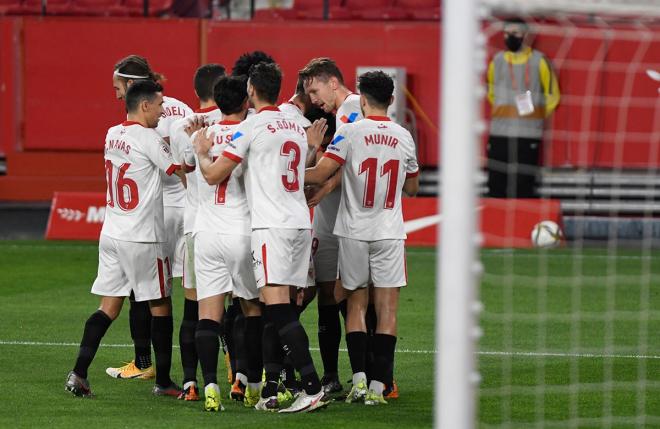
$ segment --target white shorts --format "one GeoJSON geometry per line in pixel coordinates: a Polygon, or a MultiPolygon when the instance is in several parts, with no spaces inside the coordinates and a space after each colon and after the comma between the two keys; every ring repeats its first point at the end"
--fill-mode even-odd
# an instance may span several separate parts
{"type": "Polygon", "coordinates": [[[210,232],[197,232],[194,241],[196,285],[198,300],[230,292],[235,296],[250,300],[259,297],[252,268],[252,260],[250,248],[250,237],[241,235],[229,235],[210,232]]]}
{"type": "Polygon", "coordinates": [[[274,285],[285,285],[299,287],[307,287],[307,279],[310,265],[311,243],[311,234],[309,229],[290,229],[269,228],[265,229],[256,229],[252,231],[252,237],[251,241],[254,275],[257,280],[257,286],[261,288],[267,284],[274,285]]]}
{"type": "Polygon", "coordinates": [[[194,259],[194,237],[191,232],[184,235],[185,244],[184,253],[184,258],[182,278],[182,286],[186,289],[196,289],[196,283],[194,259]]]}
{"type": "Polygon", "coordinates": [[[133,291],[136,301],[146,301],[170,297],[172,288],[171,269],[165,260],[162,243],[147,243],[122,241],[101,234],[99,245],[99,260],[97,277],[93,284],[91,292],[96,295],[118,297],[123,296],[128,297],[133,291]]]}
{"type": "Polygon", "coordinates": [[[164,206],[164,224],[166,232],[166,236],[165,251],[166,255],[169,259],[172,269],[173,277],[181,277],[183,272],[183,267],[185,243],[183,222],[184,218],[184,207],[164,206]]]}
{"type": "Polygon", "coordinates": [[[338,237],[334,235],[314,234],[312,245],[312,253],[314,262],[315,274],[317,283],[328,282],[332,282],[337,279],[338,261],[338,252],[339,250],[338,237]]]}
{"type": "Polygon", "coordinates": [[[366,287],[372,280],[374,287],[402,287],[407,285],[407,279],[404,240],[393,240],[361,241],[343,237],[339,237],[339,273],[344,288],[350,290],[366,287]]]}

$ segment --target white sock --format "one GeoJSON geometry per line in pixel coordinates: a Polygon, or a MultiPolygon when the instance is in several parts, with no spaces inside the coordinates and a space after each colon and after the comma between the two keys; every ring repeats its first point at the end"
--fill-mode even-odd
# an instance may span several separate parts
{"type": "Polygon", "coordinates": [[[385,387],[385,385],[381,382],[374,380],[372,380],[369,385],[369,389],[379,395],[382,395],[385,387]]]}
{"type": "Polygon", "coordinates": [[[239,372],[236,375],[236,379],[240,381],[244,386],[248,384],[248,381],[247,376],[239,372]]]}
{"type": "Polygon", "coordinates": [[[186,382],[183,387],[183,390],[185,390],[192,386],[196,386],[197,383],[194,381],[188,381],[190,382],[186,382]]]}
{"type": "Polygon", "coordinates": [[[353,375],[353,379],[352,379],[354,387],[358,385],[360,381],[364,381],[366,384],[366,374],[363,372],[359,372],[354,374],[353,375]]]}

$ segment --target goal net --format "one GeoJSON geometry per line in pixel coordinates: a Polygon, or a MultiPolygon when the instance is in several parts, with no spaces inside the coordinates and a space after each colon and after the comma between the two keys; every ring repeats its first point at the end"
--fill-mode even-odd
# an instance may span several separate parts
{"type": "Polygon", "coordinates": [[[436,397],[436,427],[469,428],[660,428],[660,3],[656,0],[484,0],[480,1],[447,0],[443,2],[441,118],[442,131],[441,176],[442,222],[439,235],[438,270],[436,397]],[[504,39],[516,22],[528,33],[517,52],[504,39]],[[520,184],[532,182],[533,196],[520,184]],[[534,50],[523,60],[526,45],[534,50]],[[538,151],[529,152],[538,138],[538,151]]]}

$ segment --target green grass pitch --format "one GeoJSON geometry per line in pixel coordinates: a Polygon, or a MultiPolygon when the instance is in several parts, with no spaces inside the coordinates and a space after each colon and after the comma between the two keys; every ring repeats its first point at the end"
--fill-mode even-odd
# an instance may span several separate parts
{"type": "MultiPolygon", "coordinates": [[[[603,250],[558,249],[550,251],[481,251],[484,268],[479,295],[484,305],[480,324],[484,334],[479,343],[478,365],[482,380],[479,389],[478,419],[480,427],[540,427],[619,428],[660,427],[660,254],[620,250],[613,259],[603,250]]],[[[0,427],[199,427],[210,426],[339,428],[353,426],[368,428],[431,427],[433,418],[434,312],[434,253],[432,249],[408,249],[409,287],[402,291],[395,373],[402,396],[387,406],[374,408],[336,403],[316,414],[283,416],[259,413],[225,400],[226,413],[212,414],[202,412],[202,403],[183,403],[170,398],[155,398],[150,394],[151,382],[113,380],[105,375],[104,368],[132,358],[126,309],[109,330],[88,375],[96,398],[87,401],[72,397],[63,390],[64,378],[73,365],[85,320],[96,307],[99,299],[88,292],[96,273],[97,247],[95,243],[24,241],[0,241],[1,280],[0,295],[0,367],[2,371],[0,427]]],[[[303,316],[317,366],[321,368],[316,336],[315,309],[313,304],[303,316]]],[[[341,381],[351,378],[347,355],[340,352],[341,381]]],[[[182,292],[174,293],[176,333],[181,310],[182,292]]],[[[174,349],[173,378],[181,381],[178,348],[174,349]]]]}

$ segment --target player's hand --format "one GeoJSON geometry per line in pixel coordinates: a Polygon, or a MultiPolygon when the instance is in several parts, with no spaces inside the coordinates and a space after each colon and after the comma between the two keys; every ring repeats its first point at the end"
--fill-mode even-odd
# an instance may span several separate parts
{"type": "Polygon", "coordinates": [[[318,205],[320,202],[331,190],[329,186],[327,186],[327,182],[320,186],[306,186],[305,191],[305,195],[307,200],[307,204],[310,209],[318,205]]]}
{"type": "Polygon", "coordinates": [[[328,127],[326,118],[322,118],[317,120],[306,130],[307,136],[308,146],[313,147],[317,150],[321,145],[326,132],[328,127]]]}
{"type": "Polygon", "coordinates": [[[204,120],[202,116],[197,115],[190,119],[189,119],[187,124],[184,128],[184,130],[190,138],[196,131],[200,130],[201,128],[205,126],[204,120]]]}
{"type": "Polygon", "coordinates": [[[196,134],[193,144],[197,155],[204,155],[208,153],[213,144],[215,133],[211,131],[210,135],[207,135],[208,127],[203,127],[196,134]]]}

